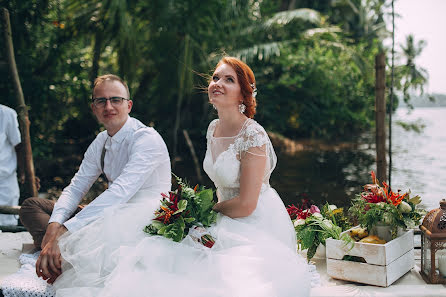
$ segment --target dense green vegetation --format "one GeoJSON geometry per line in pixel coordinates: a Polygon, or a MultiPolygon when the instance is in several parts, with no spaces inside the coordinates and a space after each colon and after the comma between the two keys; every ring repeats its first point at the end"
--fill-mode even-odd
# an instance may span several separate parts
{"type": "MultiPolygon", "coordinates": [[[[371,128],[374,120],[374,58],[379,51],[385,51],[390,62],[390,50],[383,47],[383,41],[389,34],[385,14],[389,12],[389,0],[332,0],[328,1],[278,0],[153,0],[149,1],[123,0],[1,0],[1,5],[10,11],[16,58],[25,98],[30,110],[32,144],[38,176],[47,175],[47,179],[42,181],[44,187],[65,185],[73,174],[86,148],[100,129],[90,111],[91,81],[98,75],[112,72],[128,80],[134,102],[133,116],[156,128],[167,142],[172,158],[190,155],[182,134],[182,128],[189,132],[199,156],[203,156],[205,131],[210,120],[216,116],[208,103],[207,94],[202,90],[207,84],[207,76],[223,53],[240,57],[250,65],[256,75],[258,91],[258,114],[255,118],[269,130],[290,138],[320,138],[330,140],[350,139],[371,128]]],[[[403,96],[413,89],[422,93],[427,74],[415,66],[415,59],[424,45],[410,36],[401,51],[403,64],[396,66],[396,89],[402,92],[403,96]]],[[[0,89],[2,93],[1,103],[15,107],[14,94],[6,68],[1,68],[0,89]]]]}

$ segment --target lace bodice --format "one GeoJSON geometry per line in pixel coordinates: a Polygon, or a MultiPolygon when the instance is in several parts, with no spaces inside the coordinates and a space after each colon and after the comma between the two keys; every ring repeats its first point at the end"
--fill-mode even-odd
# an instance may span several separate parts
{"type": "Polygon", "coordinates": [[[218,124],[218,118],[210,123],[207,133],[207,149],[204,161],[204,169],[217,188],[217,192],[219,199],[224,200],[230,199],[239,194],[240,184],[240,168],[241,160],[249,154],[259,156],[258,162],[265,162],[266,157],[266,165],[261,192],[269,186],[269,177],[275,166],[277,159],[266,131],[255,121],[251,119],[246,120],[238,134],[232,137],[214,137],[214,133],[215,129],[218,124]]]}

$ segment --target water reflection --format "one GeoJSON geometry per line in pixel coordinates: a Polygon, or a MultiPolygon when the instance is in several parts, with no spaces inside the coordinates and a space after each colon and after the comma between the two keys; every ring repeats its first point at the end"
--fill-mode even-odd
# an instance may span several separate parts
{"type": "Polygon", "coordinates": [[[422,196],[422,205],[427,209],[439,208],[439,202],[442,198],[446,198],[446,135],[445,131],[446,123],[446,107],[437,107],[435,108],[417,108],[411,112],[406,109],[398,109],[394,117],[396,121],[400,120],[411,123],[417,122],[426,125],[420,134],[413,131],[406,131],[400,126],[394,124],[392,128],[393,138],[393,149],[392,184],[394,188],[398,188],[404,191],[410,189],[413,194],[422,196]]]}
{"type": "Polygon", "coordinates": [[[372,150],[343,150],[341,151],[308,151],[300,152],[294,155],[278,154],[278,164],[271,179],[271,184],[277,191],[286,205],[294,203],[299,203],[301,193],[307,193],[310,199],[319,205],[323,204],[327,201],[340,207],[350,205],[350,201],[354,194],[359,192],[364,184],[370,182],[370,172],[374,166],[375,158],[372,150]]]}

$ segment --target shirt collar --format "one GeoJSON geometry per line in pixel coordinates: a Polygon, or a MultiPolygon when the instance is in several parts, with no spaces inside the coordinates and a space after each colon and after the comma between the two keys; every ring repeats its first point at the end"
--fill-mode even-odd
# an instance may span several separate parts
{"type": "Polygon", "coordinates": [[[114,142],[121,143],[124,139],[126,136],[128,131],[131,130],[132,124],[132,119],[129,115],[124,125],[114,136],[110,137],[113,143],[114,142]]]}

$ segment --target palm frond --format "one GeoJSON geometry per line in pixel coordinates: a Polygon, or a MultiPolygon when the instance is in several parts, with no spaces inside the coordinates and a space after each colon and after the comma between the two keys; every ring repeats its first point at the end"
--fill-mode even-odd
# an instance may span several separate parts
{"type": "Polygon", "coordinates": [[[298,9],[286,11],[279,12],[275,14],[269,19],[263,23],[263,28],[268,29],[274,26],[284,26],[294,21],[303,21],[315,24],[316,25],[321,25],[321,16],[319,12],[311,9],[304,8],[302,9],[298,9]]]}
{"type": "Polygon", "coordinates": [[[230,54],[248,63],[256,59],[259,60],[268,60],[274,56],[280,56],[280,47],[284,45],[285,43],[289,43],[291,41],[283,41],[281,42],[273,42],[253,45],[253,46],[231,52],[230,54]]]}
{"type": "Polygon", "coordinates": [[[338,27],[332,26],[333,27],[321,28],[315,28],[306,30],[303,34],[303,37],[306,38],[311,38],[317,36],[328,36],[336,38],[338,34],[338,33],[342,32],[342,29],[338,27]]]}

